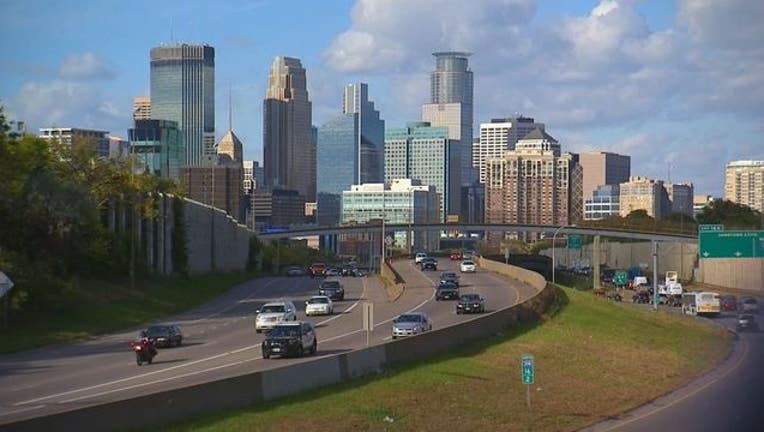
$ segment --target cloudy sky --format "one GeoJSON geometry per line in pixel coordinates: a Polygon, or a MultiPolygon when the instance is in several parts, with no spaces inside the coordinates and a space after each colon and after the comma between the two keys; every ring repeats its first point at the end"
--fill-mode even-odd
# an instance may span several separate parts
{"type": "Polygon", "coordinates": [[[421,104],[427,102],[433,50],[469,50],[475,79],[475,124],[516,113],[534,117],[570,151],[605,150],[632,155],[632,174],[666,179],[671,164],[671,181],[693,181],[697,193],[721,194],[725,162],[737,159],[764,159],[764,2],[745,0],[574,0],[449,0],[215,1],[148,1],[0,0],[3,12],[0,18],[0,101],[12,119],[26,120],[32,129],[51,125],[99,128],[124,137],[131,124],[132,97],[149,93],[149,50],[153,46],[174,41],[209,43],[216,48],[216,112],[218,137],[227,130],[228,88],[232,89],[234,129],[245,143],[245,157],[262,160],[262,103],[270,65],[275,55],[299,57],[307,69],[314,124],[320,125],[341,110],[341,92],[345,82],[368,81],[371,96],[390,128],[418,118],[421,104]]]}

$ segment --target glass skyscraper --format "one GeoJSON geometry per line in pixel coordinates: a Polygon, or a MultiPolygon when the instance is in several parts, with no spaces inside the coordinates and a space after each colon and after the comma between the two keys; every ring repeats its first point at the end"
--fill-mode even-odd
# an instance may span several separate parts
{"type": "Polygon", "coordinates": [[[207,45],[178,44],[171,46],[163,46],[152,48],[150,53],[151,61],[150,73],[151,77],[151,119],[175,121],[178,125],[185,150],[184,164],[191,166],[203,164],[204,156],[214,154],[215,135],[214,88],[214,48],[207,45]]]}
{"type": "Polygon", "coordinates": [[[135,172],[147,172],[160,177],[180,179],[180,167],[185,164],[182,140],[176,122],[164,120],[135,120],[134,128],[127,130],[130,144],[130,153],[137,158],[137,166],[133,166],[135,172]]]}

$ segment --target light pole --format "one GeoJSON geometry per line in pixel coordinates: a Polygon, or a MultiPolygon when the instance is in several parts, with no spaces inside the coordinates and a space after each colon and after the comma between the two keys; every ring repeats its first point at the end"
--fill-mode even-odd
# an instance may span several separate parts
{"type": "Polygon", "coordinates": [[[556,280],[555,277],[556,264],[555,261],[555,252],[556,236],[562,229],[570,227],[575,227],[575,225],[562,225],[556,229],[553,234],[552,245],[552,281],[554,284],[556,280]]]}

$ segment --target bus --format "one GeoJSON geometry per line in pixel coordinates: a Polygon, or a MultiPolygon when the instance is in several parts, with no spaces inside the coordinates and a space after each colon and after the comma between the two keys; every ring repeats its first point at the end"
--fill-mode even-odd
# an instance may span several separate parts
{"type": "Polygon", "coordinates": [[[717,316],[721,311],[720,294],[713,292],[688,292],[683,294],[682,295],[682,312],[691,315],[700,315],[717,316]]]}

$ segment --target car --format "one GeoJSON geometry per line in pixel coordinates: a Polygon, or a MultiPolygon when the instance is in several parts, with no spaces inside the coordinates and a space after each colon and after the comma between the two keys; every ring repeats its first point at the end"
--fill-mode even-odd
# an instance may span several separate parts
{"type": "Polygon", "coordinates": [[[343,271],[339,268],[333,267],[326,269],[325,276],[328,277],[334,277],[341,276],[343,271]]]}
{"type": "Polygon", "coordinates": [[[458,300],[459,296],[459,287],[455,284],[451,282],[442,283],[436,287],[435,297],[436,301],[445,300],[458,300]]]}
{"type": "Polygon", "coordinates": [[[459,297],[458,302],[456,306],[456,314],[471,313],[485,313],[485,299],[478,294],[474,293],[470,293],[468,294],[464,294],[459,297]]]}
{"type": "Polygon", "coordinates": [[[421,268],[422,271],[426,270],[430,270],[437,271],[437,266],[438,264],[436,259],[429,257],[428,257],[424,259],[420,262],[421,268]]]}
{"type": "Polygon", "coordinates": [[[440,284],[448,283],[452,283],[456,285],[458,288],[459,284],[459,275],[456,273],[452,271],[447,271],[440,274],[440,284]]]}
{"type": "Polygon", "coordinates": [[[428,257],[426,253],[420,252],[415,255],[415,264],[421,264],[421,263],[424,259],[428,257]]]}
{"type": "Polygon", "coordinates": [[[461,262],[460,267],[460,271],[463,273],[475,273],[476,271],[476,266],[474,261],[470,260],[465,260],[461,262]]]}
{"type": "Polygon", "coordinates": [[[146,336],[156,347],[170,347],[182,345],[183,336],[180,327],[176,325],[154,325],[147,328],[141,332],[141,337],[146,336]]]}
{"type": "Polygon", "coordinates": [[[342,267],[341,272],[341,276],[345,277],[346,276],[357,276],[358,274],[358,270],[355,266],[347,264],[342,267]]]}
{"type": "Polygon", "coordinates": [[[287,267],[285,272],[287,276],[291,277],[302,276],[305,274],[305,273],[302,267],[296,266],[291,266],[287,267]]]}
{"type": "Polygon", "coordinates": [[[738,304],[738,308],[741,312],[752,313],[758,313],[759,307],[758,302],[755,298],[751,297],[745,297],[740,299],[740,303],[738,304]]]}
{"type": "Polygon", "coordinates": [[[738,316],[737,325],[736,324],[737,331],[750,330],[754,331],[758,331],[758,324],[755,319],[755,317],[751,314],[742,314],[738,316]]]}
{"type": "Polygon", "coordinates": [[[255,325],[255,329],[258,334],[265,330],[270,330],[277,325],[285,322],[297,320],[296,311],[297,310],[293,302],[288,300],[282,300],[267,303],[256,310],[255,325]]]}
{"type": "Polygon", "coordinates": [[[462,259],[462,254],[459,252],[452,252],[449,257],[451,261],[458,261],[462,259]]]}
{"type": "Polygon", "coordinates": [[[317,339],[314,327],[312,323],[304,321],[297,321],[295,322],[278,324],[270,331],[261,345],[263,359],[268,359],[274,355],[278,355],[282,357],[289,356],[302,356],[306,353],[314,355],[317,350],[317,339]]]}
{"type": "Polygon", "coordinates": [[[477,252],[475,250],[471,249],[466,249],[463,254],[462,259],[473,259],[473,257],[477,255],[477,252]]]}
{"type": "Polygon", "coordinates": [[[312,278],[325,276],[326,272],[326,265],[323,263],[318,262],[311,264],[311,265],[309,269],[310,274],[312,278]]]}
{"type": "Polygon", "coordinates": [[[720,305],[722,311],[737,311],[738,304],[737,299],[734,295],[724,295],[720,297],[720,305]]]}
{"type": "Polygon", "coordinates": [[[312,297],[305,302],[305,312],[306,316],[317,315],[329,315],[333,313],[333,302],[328,296],[322,295],[312,297]]]}
{"type": "Polygon", "coordinates": [[[333,300],[337,300],[341,301],[344,300],[344,296],[345,294],[344,289],[340,281],[336,279],[326,279],[319,284],[318,294],[321,295],[326,296],[333,300]]]}
{"type": "Polygon", "coordinates": [[[392,333],[392,338],[396,339],[399,337],[411,336],[419,334],[432,329],[432,324],[427,315],[423,312],[411,312],[400,315],[393,320],[392,333]]]}

